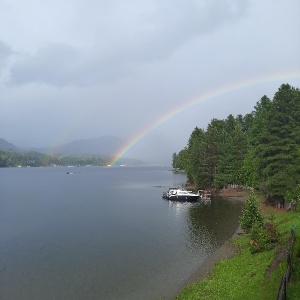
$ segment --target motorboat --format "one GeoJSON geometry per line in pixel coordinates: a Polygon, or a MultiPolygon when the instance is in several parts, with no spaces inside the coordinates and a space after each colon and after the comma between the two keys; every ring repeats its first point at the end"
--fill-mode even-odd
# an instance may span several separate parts
{"type": "Polygon", "coordinates": [[[163,198],[166,199],[175,201],[190,202],[195,202],[199,199],[200,195],[198,191],[198,193],[191,192],[193,191],[188,191],[183,189],[177,188],[169,188],[169,190],[168,191],[163,193],[163,198]]]}
{"type": "Polygon", "coordinates": [[[162,198],[167,199],[169,198],[169,196],[172,192],[173,191],[180,189],[175,187],[170,187],[167,192],[163,192],[162,198]]]}
{"type": "Polygon", "coordinates": [[[196,202],[199,197],[201,200],[210,201],[211,199],[211,195],[210,191],[204,190],[200,190],[196,193],[192,191],[185,190],[181,188],[176,188],[170,187],[167,192],[164,192],[162,197],[165,199],[176,201],[196,202]]]}

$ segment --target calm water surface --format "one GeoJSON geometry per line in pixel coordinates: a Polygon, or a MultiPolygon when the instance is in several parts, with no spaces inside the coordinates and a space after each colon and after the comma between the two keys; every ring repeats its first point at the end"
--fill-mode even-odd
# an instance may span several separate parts
{"type": "Polygon", "coordinates": [[[0,169],[0,299],[52,299],[170,299],[182,284],[203,262],[213,251],[232,235],[236,228],[241,210],[241,204],[213,198],[211,204],[170,202],[162,199],[162,194],[168,187],[185,183],[186,177],[182,174],[174,174],[165,167],[83,167],[79,168],[18,168],[0,169]],[[67,172],[74,173],[67,176],[67,172]]]}

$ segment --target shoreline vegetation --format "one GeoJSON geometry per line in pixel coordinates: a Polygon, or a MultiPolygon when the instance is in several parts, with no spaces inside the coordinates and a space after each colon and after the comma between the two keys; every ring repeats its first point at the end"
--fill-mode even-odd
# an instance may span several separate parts
{"type": "Polygon", "coordinates": [[[172,168],[185,171],[189,184],[185,188],[192,189],[211,189],[211,193],[231,199],[241,200],[245,202],[242,214],[239,223],[244,232],[233,238],[228,242],[210,258],[214,266],[213,259],[220,260],[216,265],[212,273],[205,271],[210,276],[206,277],[199,270],[198,278],[205,278],[195,283],[189,285],[180,292],[176,299],[275,299],[287,267],[287,252],[291,231],[296,238],[295,249],[293,255],[296,264],[288,288],[288,299],[299,299],[300,291],[300,243],[298,239],[300,235],[300,220],[299,216],[300,198],[300,122],[300,90],[287,84],[282,84],[271,100],[265,94],[256,104],[252,112],[245,115],[234,116],[230,114],[225,120],[212,119],[206,128],[195,128],[190,135],[187,145],[178,153],[173,153],[172,160],[172,168]],[[237,253],[230,258],[222,259],[222,255],[229,256],[234,246],[237,253]],[[246,191],[242,187],[249,187],[249,197],[244,198],[246,191]],[[297,281],[299,287],[295,288],[293,280],[297,281]],[[232,189],[222,190],[224,186],[232,189]],[[241,189],[234,192],[236,187],[241,189]]]}
{"type": "MultiPolygon", "coordinates": [[[[266,206],[261,197],[259,207],[265,219],[271,218],[274,223],[280,239],[280,241],[269,250],[254,254],[250,252],[249,239],[249,235],[239,225],[232,237],[210,255],[204,262],[178,289],[173,298],[177,300],[212,299],[276,299],[282,277],[286,271],[286,258],[291,228],[296,228],[296,236],[300,235],[300,221],[298,212],[287,212],[283,209],[279,209],[272,206],[266,206]]],[[[300,279],[300,249],[298,241],[298,247],[295,251],[297,252],[295,261],[294,274],[288,287],[289,299],[298,299],[300,291],[299,283],[300,279]]],[[[245,202],[249,198],[250,192],[236,189],[231,189],[227,190],[223,189],[218,193],[218,197],[245,202]]]]}

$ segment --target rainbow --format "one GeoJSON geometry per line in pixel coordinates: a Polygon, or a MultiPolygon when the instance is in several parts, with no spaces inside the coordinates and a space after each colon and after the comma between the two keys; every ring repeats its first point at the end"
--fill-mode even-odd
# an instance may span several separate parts
{"type": "Polygon", "coordinates": [[[122,146],[111,161],[110,165],[114,165],[136,144],[146,135],[151,131],[173,117],[182,112],[189,109],[194,106],[200,103],[228,93],[246,88],[252,86],[269,82],[277,81],[281,80],[298,79],[300,78],[300,70],[291,71],[269,74],[253,78],[243,80],[222,86],[216,88],[205,92],[198,96],[188,101],[185,101],[171,110],[162,115],[157,119],[149,124],[141,130],[122,146]]]}

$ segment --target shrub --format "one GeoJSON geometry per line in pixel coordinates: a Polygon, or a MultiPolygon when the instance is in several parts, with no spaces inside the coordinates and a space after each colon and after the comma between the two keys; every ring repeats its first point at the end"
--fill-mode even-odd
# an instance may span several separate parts
{"type": "Polygon", "coordinates": [[[270,223],[266,223],[265,226],[264,226],[259,223],[255,223],[251,229],[250,234],[250,252],[253,253],[261,252],[266,250],[270,250],[274,244],[278,241],[278,235],[275,227],[274,224],[270,223]]]}
{"type": "Polygon", "coordinates": [[[254,192],[252,192],[249,196],[249,197],[246,201],[245,205],[243,209],[242,215],[240,219],[240,222],[241,228],[247,232],[250,232],[254,225],[255,223],[255,226],[263,226],[263,217],[260,211],[258,203],[255,196],[254,192]]]}
{"type": "Polygon", "coordinates": [[[300,201],[300,184],[299,184],[292,190],[288,190],[285,195],[285,199],[286,201],[291,203],[291,206],[292,210],[297,211],[299,207],[300,201]]]}

